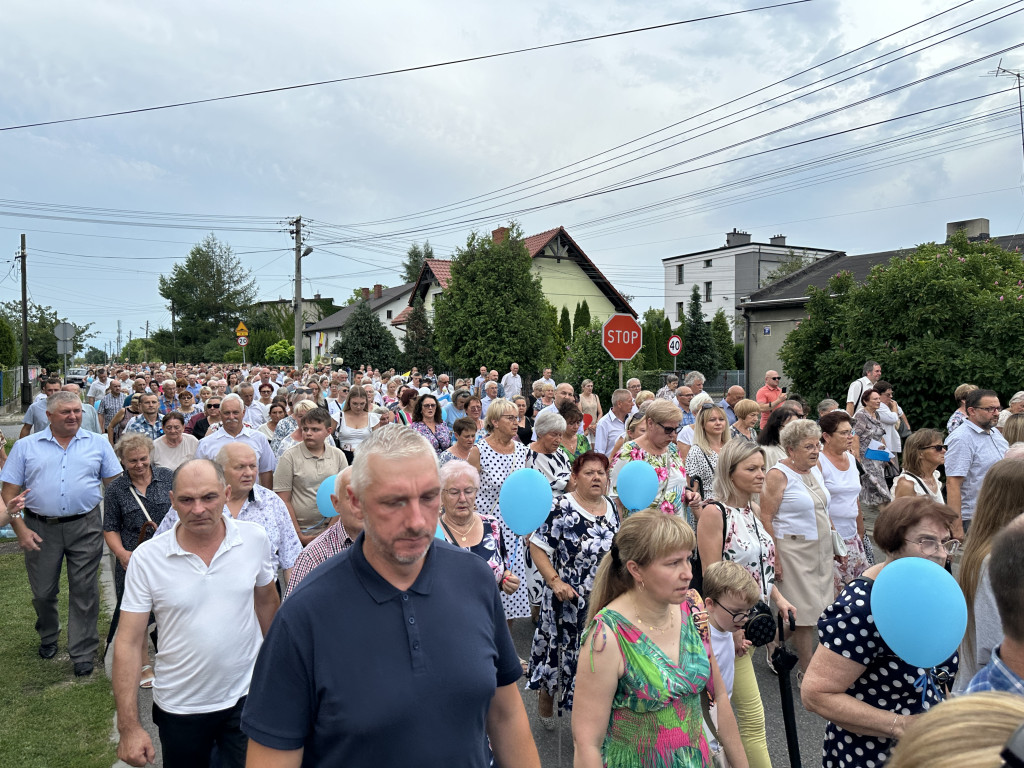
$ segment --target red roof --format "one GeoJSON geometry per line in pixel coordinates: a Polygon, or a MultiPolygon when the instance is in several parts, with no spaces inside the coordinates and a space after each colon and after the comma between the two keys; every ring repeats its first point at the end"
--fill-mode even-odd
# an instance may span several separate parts
{"type": "Polygon", "coordinates": [[[548,231],[525,238],[524,243],[532,259],[541,251],[562,228],[558,227],[548,231]]]}
{"type": "Polygon", "coordinates": [[[429,268],[436,278],[442,290],[446,289],[451,278],[451,264],[450,260],[434,259],[427,259],[423,264],[429,268]]]}
{"type": "Polygon", "coordinates": [[[391,322],[391,324],[396,326],[405,324],[410,316],[413,309],[412,305],[407,305],[391,322]]]}

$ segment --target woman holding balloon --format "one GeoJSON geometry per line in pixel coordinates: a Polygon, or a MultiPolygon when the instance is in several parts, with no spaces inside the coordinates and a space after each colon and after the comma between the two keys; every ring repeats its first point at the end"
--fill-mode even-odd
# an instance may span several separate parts
{"type": "MultiPolygon", "coordinates": [[[[472,447],[469,454],[469,462],[480,473],[480,488],[478,496],[478,507],[484,514],[496,516],[501,522],[502,544],[508,556],[506,566],[522,584],[526,577],[524,548],[508,523],[506,515],[516,515],[517,509],[502,509],[499,502],[502,486],[514,471],[525,468],[528,448],[515,440],[518,423],[518,408],[507,399],[497,398],[489,406],[484,421],[486,436],[472,447]]],[[[530,616],[530,606],[526,588],[519,587],[511,594],[501,593],[503,607],[508,620],[530,616]]]]}
{"type": "MultiPolygon", "coordinates": [[[[669,514],[682,515],[687,499],[684,464],[679,454],[676,441],[682,418],[680,410],[673,402],[657,399],[649,403],[645,411],[644,418],[646,427],[644,434],[634,440],[626,442],[612,460],[612,484],[619,487],[618,478],[626,466],[635,461],[647,463],[654,469],[657,477],[657,488],[653,499],[644,506],[669,514]]],[[[634,509],[623,497],[624,490],[628,493],[629,489],[618,487],[619,498],[628,509],[634,509]]]]}
{"type": "Polygon", "coordinates": [[[532,643],[529,688],[539,691],[539,712],[544,728],[553,729],[553,696],[557,684],[560,693],[559,708],[571,711],[580,637],[587,611],[587,604],[601,559],[610,547],[620,523],[614,507],[604,494],[607,484],[608,459],[603,454],[592,451],[580,455],[571,466],[574,490],[558,498],[546,521],[530,538],[530,553],[544,583],[539,620],[532,643]]]}
{"type": "Polygon", "coordinates": [[[895,499],[878,517],[873,538],[889,557],[849,583],[818,620],[819,646],[803,679],[802,696],[805,707],[827,719],[822,766],[832,768],[885,764],[889,751],[915,716],[943,700],[959,665],[957,649],[967,622],[964,598],[952,577],[941,568],[959,546],[951,532],[957,516],[949,507],[925,497],[895,499]]]}

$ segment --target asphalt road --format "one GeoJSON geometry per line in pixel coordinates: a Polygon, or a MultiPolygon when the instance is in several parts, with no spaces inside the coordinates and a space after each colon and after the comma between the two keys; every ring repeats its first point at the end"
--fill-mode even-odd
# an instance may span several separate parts
{"type": "MultiPolygon", "coordinates": [[[[767,740],[773,768],[787,768],[792,765],[808,768],[821,765],[821,748],[826,721],[803,709],[796,688],[795,672],[790,674],[794,693],[794,713],[799,743],[799,759],[790,760],[781,703],[779,679],[768,670],[764,649],[757,649],[754,658],[754,665],[765,708],[767,740]]],[[[520,681],[520,686],[543,768],[570,768],[573,763],[573,748],[569,713],[563,713],[562,718],[556,718],[556,730],[548,731],[543,728],[537,714],[537,697],[536,692],[525,690],[525,678],[520,681]]],[[[527,619],[513,621],[513,639],[521,657],[528,658],[533,632],[532,623],[527,619]]]]}

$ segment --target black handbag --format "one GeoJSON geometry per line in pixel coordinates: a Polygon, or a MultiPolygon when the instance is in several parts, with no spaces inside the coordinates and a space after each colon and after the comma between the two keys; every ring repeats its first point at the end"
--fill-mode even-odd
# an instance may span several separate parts
{"type": "MultiPolygon", "coordinates": [[[[759,600],[753,609],[751,615],[744,628],[744,636],[754,647],[761,647],[771,642],[775,636],[775,621],[770,607],[766,601],[759,600]]],[[[759,564],[762,576],[762,586],[767,584],[766,574],[764,568],[763,557],[759,557],[759,564]]],[[[757,539],[760,543],[760,532],[757,521],[756,515],[752,515],[757,539]]]]}

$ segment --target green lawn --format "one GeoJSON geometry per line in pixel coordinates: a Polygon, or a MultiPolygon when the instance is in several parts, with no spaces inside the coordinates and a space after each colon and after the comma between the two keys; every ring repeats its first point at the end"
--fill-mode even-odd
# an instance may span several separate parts
{"type": "MultiPolygon", "coordinates": [[[[57,657],[47,661],[37,656],[38,636],[34,629],[35,617],[22,554],[0,554],[0,718],[0,768],[52,768],[56,766],[80,768],[110,768],[116,758],[116,745],[110,740],[114,705],[110,682],[99,664],[91,677],[80,681],[75,678],[66,648],[67,582],[62,575],[60,605],[63,626],[57,657]]],[[[108,617],[101,611],[100,626],[101,652],[109,623],[108,617]]]]}

